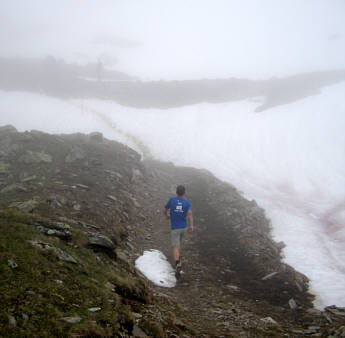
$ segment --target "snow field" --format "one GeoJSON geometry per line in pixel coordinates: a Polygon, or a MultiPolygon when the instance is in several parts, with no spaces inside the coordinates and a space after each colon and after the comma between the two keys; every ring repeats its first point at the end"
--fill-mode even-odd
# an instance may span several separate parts
{"type": "Polygon", "coordinates": [[[315,305],[320,308],[329,305],[345,306],[345,190],[345,104],[344,100],[345,84],[338,84],[325,88],[321,94],[287,105],[275,107],[260,113],[254,113],[257,102],[245,101],[217,104],[201,104],[166,110],[152,109],[142,110],[120,106],[114,102],[95,100],[80,100],[64,101],[34,94],[0,92],[0,125],[12,124],[20,130],[37,129],[53,133],[60,133],[101,131],[107,137],[127,144],[140,152],[145,152],[144,144],[154,157],[180,165],[187,165],[208,169],[221,179],[232,183],[248,198],[257,200],[272,221],[274,238],[287,244],[284,250],[285,261],[309,277],[311,281],[311,291],[317,295],[315,305]]]}

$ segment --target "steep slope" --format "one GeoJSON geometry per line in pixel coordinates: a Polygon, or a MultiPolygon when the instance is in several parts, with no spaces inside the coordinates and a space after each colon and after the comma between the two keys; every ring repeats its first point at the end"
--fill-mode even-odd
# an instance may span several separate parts
{"type": "Polygon", "coordinates": [[[290,335],[327,334],[344,325],[342,309],[331,308],[324,314],[311,308],[312,296],[307,293],[308,282],[306,277],[281,262],[280,251],[283,244],[273,242],[270,236],[270,225],[261,208],[253,201],[247,201],[233,187],[218,180],[206,171],[189,168],[179,168],[169,164],[152,161],[141,161],[139,155],[131,149],[116,142],[107,140],[100,134],[49,135],[38,131],[19,133],[11,126],[0,128],[0,224],[1,280],[2,300],[0,330],[4,335],[73,336],[154,336],[158,337],[195,336],[229,336],[260,337],[290,335]],[[133,263],[144,249],[159,248],[170,258],[169,227],[161,215],[162,206],[173,192],[177,183],[185,184],[195,215],[196,232],[187,239],[183,255],[185,273],[176,288],[168,289],[154,286],[134,270],[133,263]]]}

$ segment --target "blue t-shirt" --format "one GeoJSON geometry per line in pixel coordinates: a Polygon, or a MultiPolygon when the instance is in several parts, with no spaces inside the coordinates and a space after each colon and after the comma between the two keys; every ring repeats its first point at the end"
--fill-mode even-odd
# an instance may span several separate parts
{"type": "Polygon", "coordinates": [[[181,197],[174,197],[170,198],[165,207],[166,209],[170,209],[170,214],[171,228],[172,230],[177,229],[186,228],[187,226],[187,222],[186,218],[187,216],[188,210],[192,210],[192,208],[188,200],[185,199],[181,197]]]}

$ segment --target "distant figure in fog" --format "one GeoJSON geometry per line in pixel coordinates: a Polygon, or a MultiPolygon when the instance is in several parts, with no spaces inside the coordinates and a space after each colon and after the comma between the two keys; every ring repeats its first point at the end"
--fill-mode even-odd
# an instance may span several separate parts
{"type": "Polygon", "coordinates": [[[167,219],[170,219],[171,227],[171,242],[173,250],[173,257],[175,261],[175,265],[176,273],[179,274],[182,266],[180,258],[181,252],[181,244],[187,230],[187,218],[188,220],[188,232],[193,232],[193,219],[191,203],[183,197],[185,193],[185,186],[179,185],[176,190],[176,196],[169,199],[163,210],[163,213],[167,219]],[[168,210],[171,212],[168,215],[168,210]]]}

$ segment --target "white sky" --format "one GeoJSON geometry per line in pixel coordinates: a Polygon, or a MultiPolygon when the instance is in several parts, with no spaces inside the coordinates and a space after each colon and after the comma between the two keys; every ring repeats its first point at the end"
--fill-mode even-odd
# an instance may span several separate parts
{"type": "Polygon", "coordinates": [[[225,0],[130,0],[96,0],[32,0],[28,1],[14,0],[2,0],[0,6],[0,56],[32,56],[41,57],[50,54],[72,61],[85,62],[96,61],[99,56],[109,63],[117,61],[116,68],[145,79],[181,79],[226,77],[233,76],[255,78],[266,78],[272,76],[287,75],[306,71],[345,68],[345,0],[243,0],[239,1],[225,0]]]}

